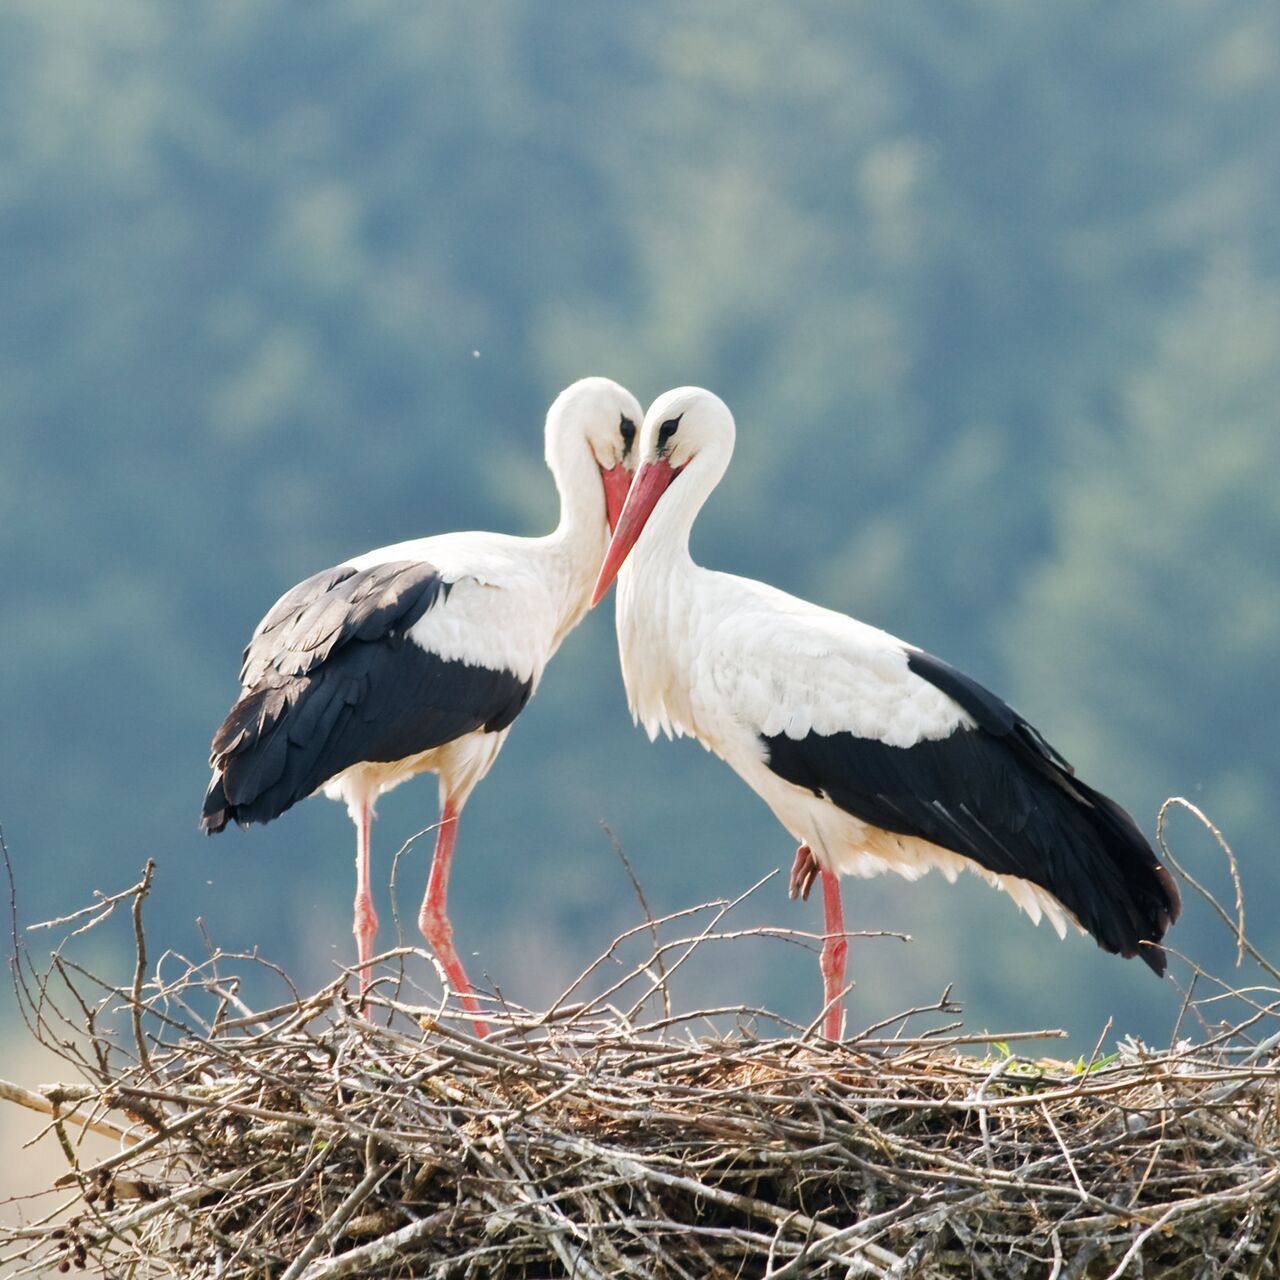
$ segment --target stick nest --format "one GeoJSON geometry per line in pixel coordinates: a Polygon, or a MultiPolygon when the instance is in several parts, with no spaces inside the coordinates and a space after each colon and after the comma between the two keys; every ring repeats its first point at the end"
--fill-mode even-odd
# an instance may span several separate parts
{"type": "Polygon", "coordinates": [[[718,933],[729,903],[700,908],[710,923],[670,942],[661,939],[676,917],[642,926],[643,958],[597,998],[575,998],[599,962],[548,1012],[493,1008],[494,1036],[479,1041],[453,1002],[428,1002],[397,967],[409,949],[388,953],[367,1021],[352,1006],[343,982],[261,1012],[246,1008],[226,955],[148,970],[141,915],[151,872],[137,885],[65,920],[81,935],[113,916],[132,919],[137,958],[132,983],[110,985],[74,962],[65,943],[41,971],[18,954],[18,987],[32,1033],[75,1067],[82,1080],[11,1098],[52,1113],[46,1131],[62,1144],[70,1167],[56,1187],[20,1202],[21,1223],[0,1229],[0,1266],[14,1276],[86,1269],[105,1275],[333,1280],[337,1277],[794,1277],[1217,1277],[1280,1278],[1279,989],[1188,989],[1187,1014],[1203,1034],[1156,1051],[1128,1039],[1116,1052],[1069,1064],[1020,1055],[1013,1047],[1053,1031],[996,1041],[963,1034],[947,997],[837,1043],[749,1008],[672,1014],[667,1001],[683,957],[718,933]],[[111,1155],[90,1157],[83,1137],[90,1128],[115,1140],[111,1155]],[[1196,1020],[1197,1009],[1240,1011],[1232,1025],[1196,1020]]]}

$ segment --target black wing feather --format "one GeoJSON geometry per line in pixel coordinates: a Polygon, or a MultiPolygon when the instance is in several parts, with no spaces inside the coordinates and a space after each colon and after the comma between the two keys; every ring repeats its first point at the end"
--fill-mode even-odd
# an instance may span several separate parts
{"type": "Polygon", "coordinates": [[[533,683],[513,673],[441,658],[408,639],[407,632],[428,610],[446,600],[450,587],[431,564],[399,560],[359,571],[345,565],[316,574],[285,594],[260,623],[244,654],[243,691],[212,741],[211,758],[214,774],[204,803],[201,826],[212,834],[230,822],[269,822],[348,767],[361,762],[390,762],[416,755],[479,729],[494,733],[508,727],[530,697],[533,683]]]}
{"type": "Polygon", "coordinates": [[[393,632],[408,630],[434,605],[446,599],[451,587],[431,564],[418,561],[392,561],[359,571],[347,564],[323,571],[303,581],[281,597],[259,624],[244,653],[240,682],[247,690],[269,674],[302,675],[327,659],[334,650],[353,640],[374,642],[393,632]]]}
{"type": "Polygon", "coordinates": [[[793,739],[782,735],[763,737],[771,769],[786,780],[814,791],[865,822],[900,835],[922,838],[966,857],[991,871],[1028,880],[1051,893],[1109,952],[1141,957],[1157,974],[1165,971],[1165,955],[1157,944],[1181,910],[1177,887],[1130,816],[1116,803],[1078,780],[1068,764],[1025,719],[985,687],[933,656],[913,649],[906,651],[910,669],[955,700],[977,724],[938,740],[924,740],[904,749],[846,732],[793,739]]]}

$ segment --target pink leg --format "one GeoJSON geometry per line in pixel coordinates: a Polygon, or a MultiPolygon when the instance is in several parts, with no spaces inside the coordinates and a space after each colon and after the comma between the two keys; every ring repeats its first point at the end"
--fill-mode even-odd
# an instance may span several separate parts
{"type": "Polygon", "coordinates": [[[359,815],[356,821],[357,833],[357,886],[354,904],[353,932],[356,941],[359,960],[360,1002],[361,1013],[367,1015],[365,1000],[371,981],[371,971],[368,963],[373,954],[373,947],[378,927],[378,919],[373,904],[370,883],[370,843],[372,816],[372,807],[370,803],[360,805],[359,815]]]}
{"type": "Polygon", "coordinates": [[[819,869],[808,844],[802,844],[797,849],[790,878],[789,897],[793,900],[799,899],[807,901],[814,881],[817,877],[819,869]]]}
{"type": "Polygon", "coordinates": [[[480,1009],[452,942],[452,930],[448,919],[446,903],[449,873],[457,827],[457,813],[451,801],[447,799],[440,816],[440,826],[427,889],[419,916],[419,928],[443,966],[450,982],[465,1008],[473,1015],[473,1026],[478,1036],[484,1039],[489,1033],[489,1026],[478,1017],[480,1009]]]}
{"type": "Polygon", "coordinates": [[[840,1040],[843,1031],[844,1013],[841,997],[845,984],[845,965],[848,946],[845,931],[838,876],[830,871],[821,870],[824,899],[824,924],[826,936],[820,956],[820,967],[824,982],[824,1004],[827,1010],[824,1021],[824,1035],[828,1040],[840,1040]]]}

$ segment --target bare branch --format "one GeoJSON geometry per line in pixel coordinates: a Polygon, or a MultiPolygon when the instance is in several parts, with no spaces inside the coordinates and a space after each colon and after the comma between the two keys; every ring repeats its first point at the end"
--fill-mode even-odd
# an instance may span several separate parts
{"type": "MultiPolygon", "coordinates": [[[[1070,1063],[1037,1056],[1026,1042],[1062,1036],[1059,1030],[967,1031],[951,991],[834,1044],[769,1011],[740,1004],[678,1011],[689,958],[706,947],[731,955],[740,944],[814,947],[818,935],[770,928],[728,928],[730,914],[748,893],[656,919],[642,901],[643,922],[622,934],[546,1012],[502,1004],[484,1041],[417,948],[397,947],[377,958],[380,1026],[355,1015],[343,976],[305,998],[261,955],[162,955],[149,970],[141,909],[153,872],[135,886],[61,918],[66,936],[42,970],[15,954],[15,983],[30,1032],[79,1079],[37,1089],[0,1082],[0,1099],[44,1114],[73,1167],[50,1190],[15,1203],[23,1220],[0,1228],[0,1269],[16,1276],[89,1268],[100,1274],[332,1280],[365,1275],[653,1277],[756,1276],[776,1280],[842,1280],[855,1276],[1015,1280],[1191,1275],[1209,1280],[1280,1280],[1280,1170],[1275,1161],[1275,1101],[1280,1082],[1280,988],[1261,981],[1226,983],[1187,958],[1186,1022],[1203,1033],[1156,1049],[1103,1031],[1089,1056],[1070,1063]],[[93,934],[109,929],[136,955],[122,981],[95,975],[75,948],[111,954],[93,934]],[[121,1149],[90,1164],[75,1149],[86,1130],[116,1139],[121,1149]],[[255,1012],[246,996],[269,974],[278,1000],[255,1012]]],[[[1240,909],[1220,915],[1243,957],[1252,957],[1240,909]]]]}

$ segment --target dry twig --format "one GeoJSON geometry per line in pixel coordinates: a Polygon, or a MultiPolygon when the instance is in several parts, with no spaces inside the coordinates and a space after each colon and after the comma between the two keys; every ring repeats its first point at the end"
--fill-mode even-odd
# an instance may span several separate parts
{"type": "MultiPolygon", "coordinates": [[[[1057,1033],[1018,1032],[980,1059],[959,1023],[949,994],[833,1046],[775,1018],[773,1039],[755,1033],[771,1016],[749,1008],[671,1012],[637,1022],[658,980],[664,1011],[680,1005],[667,983],[694,949],[760,931],[726,931],[727,902],[646,922],[613,944],[611,958],[649,937],[652,949],[595,997],[586,990],[594,965],[546,1013],[499,1008],[491,1040],[475,1040],[464,1013],[389,973],[373,998],[383,1025],[357,1018],[340,984],[253,1013],[225,954],[194,964],[168,954],[147,974],[140,912],[149,874],[126,895],[100,896],[87,914],[93,929],[130,900],[137,965],[118,986],[84,972],[61,949],[44,971],[17,956],[18,991],[31,1031],[86,1080],[57,1094],[63,1122],[117,1136],[121,1150],[89,1166],[63,1134],[78,1206],[68,1215],[23,1204],[30,1221],[0,1231],[0,1263],[16,1276],[84,1266],[106,1275],[335,1280],[349,1276],[497,1277],[849,1277],[1137,1277],[1280,1280],[1280,1165],[1277,1161],[1280,992],[1255,986],[1234,993],[1240,1017],[1224,1029],[1224,990],[1212,989],[1213,1037],[1157,1050],[1126,1041],[1117,1055],[1068,1064],[1011,1052],[1008,1043],[1057,1033]],[[713,1039],[701,1034],[712,1019],[734,1030],[713,1039]]],[[[86,912],[62,918],[82,934],[86,912]]]]}

